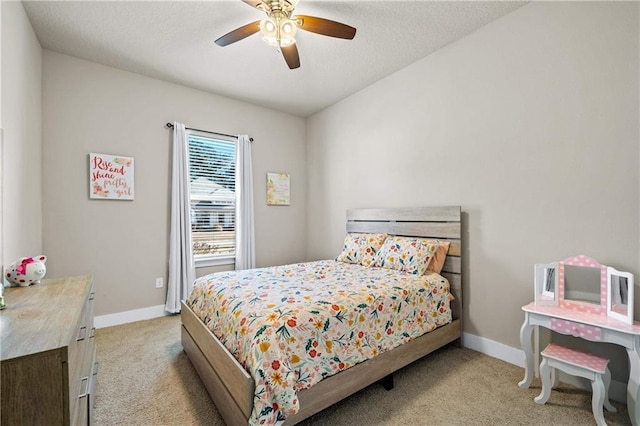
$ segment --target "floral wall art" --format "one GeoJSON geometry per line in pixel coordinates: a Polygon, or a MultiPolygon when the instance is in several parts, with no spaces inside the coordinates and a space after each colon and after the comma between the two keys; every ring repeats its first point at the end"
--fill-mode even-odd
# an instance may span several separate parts
{"type": "Polygon", "coordinates": [[[134,200],[134,161],[133,157],[103,154],[89,153],[89,173],[90,199],[97,199],[134,200]]]}
{"type": "Polygon", "coordinates": [[[290,205],[290,175],[287,173],[267,173],[267,205],[290,205]]]}

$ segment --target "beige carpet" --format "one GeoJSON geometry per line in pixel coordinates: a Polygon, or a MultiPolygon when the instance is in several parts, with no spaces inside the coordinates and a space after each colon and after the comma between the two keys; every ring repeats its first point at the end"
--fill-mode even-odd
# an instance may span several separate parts
{"type": "MultiPolygon", "coordinates": [[[[447,346],[395,374],[395,388],[388,392],[380,385],[373,385],[305,421],[304,425],[595,425],[591,410],[591,394],[563,385],[553,392],[547,405],[539,406],[532,399],[540,393],[540,383],[536,379],[530,389],[520,390],[516,384],[523,378],[523,369],[468,349],[447,346]]],[[[95,425],[224,425],[181,345],[179,315],[101,329],[97,331],[99,371],[94,415],[95,425]]],[[[604,413],[608,425],[631,425],[625,404],[614,403],[619,413],[604,413]]]]}

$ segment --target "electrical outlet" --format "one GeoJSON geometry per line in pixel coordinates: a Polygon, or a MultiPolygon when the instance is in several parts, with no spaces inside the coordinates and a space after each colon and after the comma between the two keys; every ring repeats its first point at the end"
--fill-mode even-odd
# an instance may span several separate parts
{"type": "Polygon", "coordinates": [[[157,278],[156,279],[156,288],[162,288],[163,286],[163,278],[161,277],[157,278]]]}

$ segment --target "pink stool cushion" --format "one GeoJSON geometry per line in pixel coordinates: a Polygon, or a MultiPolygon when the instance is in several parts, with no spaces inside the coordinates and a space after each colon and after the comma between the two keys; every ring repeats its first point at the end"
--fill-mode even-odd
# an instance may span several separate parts
{"type": "Polygon", "coordinates": [[[544,356],[562,361],[579,367],[583,367],[595,372],[602,374],[605,372],[609,360],[605,358],[581,351],[551,343],[540,353],[544,356]]]}

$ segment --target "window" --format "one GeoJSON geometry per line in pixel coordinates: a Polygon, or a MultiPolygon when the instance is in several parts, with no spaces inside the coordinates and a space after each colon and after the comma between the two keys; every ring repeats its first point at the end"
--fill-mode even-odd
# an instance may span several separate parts
{"type": "Polygon", "coordinates": [[[220,263],[225,260],[233,261],[235,254],[235,226],[236,210],[235,187],[235,165],[236,139],[195,131],[188,130],[187,134],[189,149],[190,209],[194,259],[197,266],[205,266],[220,263]]]}

